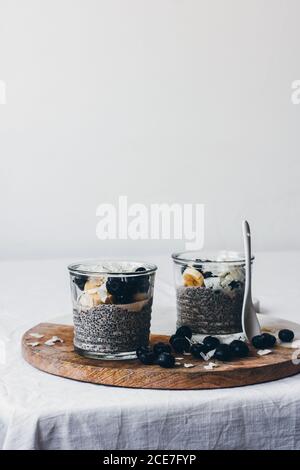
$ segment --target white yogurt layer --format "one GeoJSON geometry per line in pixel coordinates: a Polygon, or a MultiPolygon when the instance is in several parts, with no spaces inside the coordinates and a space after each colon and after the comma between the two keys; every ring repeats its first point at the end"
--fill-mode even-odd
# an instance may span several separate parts
{"type": "Polygon", "coordinates": [[[89,273],[128,273],[135,272],[136,269],[142,265],[140,263],[132,262],[112,261],[114,262],[108,261],[103,261],[103,262],[95,264],[86,263],[78,264],[76,267],[78,271],[83,271],[89,273]]]}

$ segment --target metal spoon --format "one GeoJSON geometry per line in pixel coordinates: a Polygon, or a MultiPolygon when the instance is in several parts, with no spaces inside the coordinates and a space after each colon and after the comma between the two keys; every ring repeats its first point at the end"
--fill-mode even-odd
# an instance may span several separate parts
{"type": "Polygon", "coordinates": [[[245,335],[250,342],[254,335],[255,336],[261,334],[261,331],[257,316],[255,309],[253,305],[251,289],[251,238],[250,227],[246,219],[243,223],[243,234],[245,254],[246,267],[245,289],[243,305],[242,314],[242,325],[243,331],[245,335]]]}

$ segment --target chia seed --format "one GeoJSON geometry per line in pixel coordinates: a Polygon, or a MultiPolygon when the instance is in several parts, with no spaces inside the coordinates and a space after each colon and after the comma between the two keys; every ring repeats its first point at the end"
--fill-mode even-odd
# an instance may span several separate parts
{"type": "Polygon", "coordinates": [[[152,298],[138,311],[133,311],[123,306],[117,305],[104,304],[85,310],[73,309],[74,317],[74,346],[80,349],[96,353],[111,353],[111,354],[135,351],[139,345],[148,345],[149,340],[152,304],[152,298]]]}
{"type": "Polygon", "coordinates": [[[230,334],[242,332],[241,318],[244,294],[244,288],[235,289],[229,292],[224,289],[216,290],[204,287],[186,287],[182,286],[177,288],[177,328],[183,325],[189,325],[194,334],[230,334]]]}

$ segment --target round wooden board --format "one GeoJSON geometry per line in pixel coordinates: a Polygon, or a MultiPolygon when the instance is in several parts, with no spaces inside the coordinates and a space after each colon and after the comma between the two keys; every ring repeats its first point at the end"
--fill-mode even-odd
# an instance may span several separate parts
{"type": "MultiPolygon", "coordinates": [[[[25,332],[22,339],[22,350],[23,356],[28,363],[41,370],[59,376],[85,382],[122,387],[153,389],[170,389],[174,390],[193,389],[210,389],[241,386],[271,381],[290,376],[300,372],[300,364],[296,365],[292,363],[292,355],[295,350],[276,346],[271,354],[263,356],[258,356],[255,350],[251,348],[251,355],[245,359],[241,359],[226,363],[219,363],[219,367],[211,371],[204,370],[205,361],[197,360],[188,355],[184,356],[177,354],[177,356],[183,357],[182,365],[171,369],[164,369],[158,366],[145,366],[137,360],[119,361],[107,361],[84,358],[74,352],[73,343],[73,327],[68,325],[42,323],[25,332]],[[53,336],[57,336],[63,339],[63,343],[57,343],[53,346],[44,345],[45,341],[53,336]],[[44,338],[38,339],[30,336],[31,333],[43,334],[44,338]],[[192,363],[196,366],[192,368],[184,368],[183,363],[192,363]],[[40,345],[33,347],[27,343],[40,342],[40,345]]],[[[151,335],[151,342],[168,341],[168,337],[160,335],[151,335]]]]}

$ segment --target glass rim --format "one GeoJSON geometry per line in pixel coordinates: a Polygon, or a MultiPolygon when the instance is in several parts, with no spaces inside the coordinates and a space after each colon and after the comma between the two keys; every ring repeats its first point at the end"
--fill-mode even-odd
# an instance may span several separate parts
{"type": "Polygon", "coordinates": [[[106,259],[91,259],[69,264],[67,268],[70,274],[78,275],[83,275],[91,277],[96,276],[104,276],[106,275],[118,277],[124,277],[128,276],[133,277],[148,275],[156,272],[158,268],[155,264],[141,261],[134,260],[106,259]],[[122,271],[115,272],[112,270],[94,270],[92,271],[80,268],[80,266],[84,266],[102,264],[102,265],[106,263],[123,263],[139,265],[140,267],[144,267],[146,269],[143,271],[134,272],[122,271]]]}
{"type": "MultiPolygon", "coordinates": [[[[243,253],[232,250],[215,251],[215,258],[212,256],[205,256],[205,252],[202,254],[201,252],[191,251],[176,252],[172,254],[173,261],[177,264],[184,265],[190,263],[197,264],[242,264],[246,263],[246,261],[243,253]],[[223,254],[227,253],[235,256],[228,259],[217,259],[217,255],[223,254]],[[194,257],[188,255],[194,253],[198,253],[199,257],[194,256],[194,257]]],[[[254,254],[251,256],[251,263],[255,258],[254,254]]]]}

